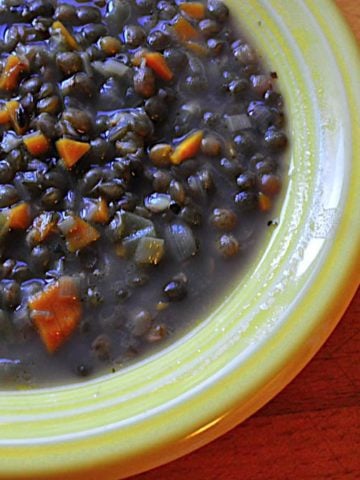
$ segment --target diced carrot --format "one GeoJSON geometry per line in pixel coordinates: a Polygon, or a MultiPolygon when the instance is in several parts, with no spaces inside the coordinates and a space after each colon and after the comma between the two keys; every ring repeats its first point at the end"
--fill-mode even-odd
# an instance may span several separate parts
{"type": "Polygon", "coordinates": [[[7,58],[7,62],[3,71],[0,77],[0,89],[2,90],[11,91],[15,90],[18,86],[20,77],[21,74],[29,68],[20,58],[15,55],[11,55],[7,58]]]}
{"type": "Polygon", "coordinates": [[[19,126],[17,118],[17,113],[20,106],[19,102],[15,100],[12,100],[6,103],[6,109],[9,115],[11,122],[16,133],[20,135],[24,134],[26,129],[19,126]]]}
{"type": "Polygon", "coordinates": [[[157,52],[150,52],[145,54],[146,64],[153,70],[158,77],[165,81],[171,81],[174,75],[172,71],[168,65],[164,57],[161,53],[157,52]]]}
{"type": "Polygon", "coordinates": [[[73,50],[80,50],[80,46],[79,45],[73,36],[63,24],[59,21],[55,21],[52,25],[53,30],[58,30],[64,38],[68,46],[73,50]]]}
{"type": "Polygon", "coordinates": [[[5,106],[5,109],[0,110],[0,125],[3,125],[8,123],[12,120],[11,119],[10,115],[8,111],[5,106]]]}
{"type": "Polygon", "coordinates": [[[39,156],[47,153],[50,147],[50,142],[41,132],[37,131],[37,132],[27,135],[23,137],[23,141],[27,149],[31,155],[35,156],[39,156]]]}
{"type": "Polygon", "coordinates": [[[15,124],[17,123],[16,120],[17,111],[20,105],[18,101],[14,100],[10,100],[12,101],[8,101],[5,106],[9,116],[12,123],[15,124]]]}
{"type": "Polygon", "coordinates": [[[31,211],[30,206],[27,202],[22,202],[10,208],[8,213],[9,221],[9,228],[16,230],[26,230],[30,226],[31,222],[31,211]]]}
{"type": "Polygon", "coordinates": [[[82,315],[82,307],[77,285],[75,281],[72,277],[62,277],[55,283],[51,284],[42,291],[30,298],[29,303],[29,307],[32,319],[49,353],[53,353],[65,343],[73,333],[77,326],[82,315]]]}
{"type": "Polygon", "coordinates": [[[56,141],[56,147],[60,156],[63,160],[67,168],[70,169],[89,151],[91,147],[89,143],[81,142],[70,139],[64,138],[56,141]]]}
{"type": "Polygon", "coordinates": [[[259,210],[263,212],[268,212],[272,207],[272,202],[270,198],[266,195],[260,192],[258,198],[258,200],[259,210]]]}
{"type": "Polygon", "coordinates": [[[185,41],[185,46],[190,50],[197,55],[201,57],[205,57],[209,55],[209,49],[205,46],[199,43],[192,41],[187,41],[186,43],[185,41]]]}
{"type": "Polygon", "coordinates": [[[180,15],[179,15],[173,26],[173,28],[176,34],[181,41],[195,40],[200,38],[200,32],[192,26],[192,24],[182,16],[180,15]]]}
{"type": "Polygon", "coordinates": [[[205,16],[206,11],[205,8],[204,4],[203,4],[199,2],[190,2],[186,3],[182,3],[179,5],[180,11],[184,13],[190,17],[198,20],[202,20],[205,16]]]}
{"type": "Polygon", "coordinates": [[[38,243],[40,243],[47,239],[51,234],[57,231],[57,223],[54,216],[51,212],[44,212],[35,218],[32,225],[32,228],[34,232],[34,240],[38,243]]]}
{"type": "Polygon", "coordinates": [[[91,217],[91,220],[96,223],[106,224],[109,220],[110,215],[109,214],[109,210],[108,205],[105,199],[101,198],[97,200],[96,205],[96,210],[95,208],[91,217]]]}
{"type": "Polygon", "coordinates": [[[75,252],[82,249],[98,240],[100,236],[99,232],[95,228],[85,221],[78,217],[73,218],[74,222],[73,225],[65,235],[67,247],[70,252],[75,252]]]}
{"type": "Polygon", "coordinates": [[[196,156],[200,149],[203,136],[203,131],[200,130],[190,135],[177,146],[174,152],[171,156],[171,163],[175,165],[179,165],[184,161],[193,157],[196,156]]]}

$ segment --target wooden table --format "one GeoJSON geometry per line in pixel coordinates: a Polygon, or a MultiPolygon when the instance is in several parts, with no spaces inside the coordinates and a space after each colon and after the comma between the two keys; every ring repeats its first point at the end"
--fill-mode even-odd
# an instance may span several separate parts
{"type": "MultiPolygon", "coordinates": [[[[195,452],[160,468],[131,478],[134,480],[316,480],[360,480],[360,289],[338,327],[323,348],[297,378],[273,400],[248,420],[224,436],[195,452]]],[[[354,31],[360,42],[360,0],[336,0],[354,31]]]]}

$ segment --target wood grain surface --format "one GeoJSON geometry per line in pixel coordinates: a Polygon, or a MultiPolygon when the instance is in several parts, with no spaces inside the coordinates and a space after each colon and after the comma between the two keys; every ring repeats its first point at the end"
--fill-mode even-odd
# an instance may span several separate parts
{"type": "MultiPolygon", "coordinates": [[[[314,480],[360,480],[360,289],[356,295],[339,325],[326,344],[296,379],[273,400],[249,419],[225,435],[197,451],[169,464],[146,473],[132,477],[132,480],[314,480]]],[[[360,0],[335,0],[338,5],[360,42],[360,0]]]]}

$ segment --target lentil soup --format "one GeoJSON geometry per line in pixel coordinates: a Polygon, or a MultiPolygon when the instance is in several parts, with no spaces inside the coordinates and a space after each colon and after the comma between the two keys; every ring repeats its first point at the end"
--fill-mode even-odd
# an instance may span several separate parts
{"type": "Polygon", "coordinates": [[[282,155],[286,145],[282,96],[276,90],[276,73],[264,70],[251,46],[232,25],[227,6],[219,1],[98,0],[93,2],[44,0],[0,0],[0,308],[0,381],[3,386],[16,384],[39,385],[60,384],[114,371],[169,342],[205,316],[250,257],[262,233],[271,222],[273,204],[281,189],[282,155]]]}

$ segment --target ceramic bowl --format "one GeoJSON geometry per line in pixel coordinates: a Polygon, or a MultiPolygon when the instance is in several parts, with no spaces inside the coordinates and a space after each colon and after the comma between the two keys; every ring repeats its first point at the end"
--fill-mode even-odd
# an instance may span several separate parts
{"type": "Polygon", "coordinates": [[[219,306],[204,320],[166,349],[116,374],[76,385],[27,391],[6,391],[0,395],[0,478],[8,480],[17,478],[52,479],[116,480],[171,460],[212,440],[249,416],[284,387],[303,367],[320,347],[336,325],[359,283],[360,218],[359,213],[360,161],[359,110],[360,61],[355,44],[333,4],[327,0],[271,0],[227,0],[233,14],[256,45],[261,56],[279,75],[279,85],[287,105],[291,143],[288,158],[288,181],[277,211],[278,227],[270,229],[262,247],[244,275],[233,286],[219,306]]]}

